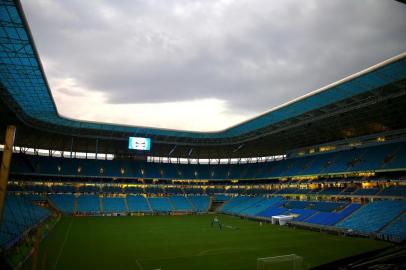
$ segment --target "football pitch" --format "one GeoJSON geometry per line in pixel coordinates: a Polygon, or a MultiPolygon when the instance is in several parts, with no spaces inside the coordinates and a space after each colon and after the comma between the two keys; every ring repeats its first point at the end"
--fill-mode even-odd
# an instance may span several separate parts
{"type": "MultiPolygon", "coordinates": [[[[365,239],[344,237],[266,224],[260,226],[258,222],[246,220],[229,216],[219,216],[220,220],[225,226],[223,230],[209,226],[214,215],[192,215],[190,216],[151,216],[129,217],[63,217],[47,238],[42,241],[38,260],[38,269],[137,269],[141,270],[158,269],[256,269],[257,258],[284,255],[293,253],[303,257],[304,270],[342,258],[389,246],[388,243],[365,239]]],[[[27,263],[24,268],[31,269],[27,263]]]]}

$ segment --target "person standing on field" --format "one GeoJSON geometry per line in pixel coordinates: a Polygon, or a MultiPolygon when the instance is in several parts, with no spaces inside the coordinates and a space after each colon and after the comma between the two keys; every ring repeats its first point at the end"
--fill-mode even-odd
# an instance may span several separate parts
{"type": "Polygon", "coordinates": [[[215,216],[212,221],[211,223],[211,227],[216,226],[218,225],[221,231],[222,229],[222,225],[217,216],[215,216]]]}

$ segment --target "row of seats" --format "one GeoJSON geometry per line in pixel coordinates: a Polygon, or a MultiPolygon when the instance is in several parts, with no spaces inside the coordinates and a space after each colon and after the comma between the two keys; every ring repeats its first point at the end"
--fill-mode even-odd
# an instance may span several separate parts
{"type": "Polygon", "coordinates": [[[153,212],[157,213],[162,212],[207,212],[210,204],[210,198],[205,195],[177,196],[161,197],[153,197],[149,198],[139,195],[129,195],[125,198],[117,197],[99,197],[96,195],[83,195],[77,196],[70,194],[51,194],[48,197],[55,207],[65,213],[71,214],[75,212],[80,213],[94,214],[105,213],[116,213],[139,212],[145,212],[143,213],[153,212]]]}
{"type": "Polygon", "coordinates": [[[124,177],[158,179],[162,178],[168,179],[261,179],[333,173],[342,173],[379,170],[397,170],[405,168],[406,160],[406,143],[401,141],[396,143],[384,144],[362,148],[358,148],[342,151],[310,155],[302,157],[295,157],[277,161],[258,163],[236,164],[171,164],[129,160],[97,160],[55,157],[15,154],[12,161],[11,170],[13,174],[59,175],[90,177],[124,177]]]}
{"type": "Polygon", "coordinates": [[[211,195],[219,193],[228,194],[253,195],[261,195],[274,194],[278,195],[295,194],[308,194],[331,195],[355,195],[366,196],[370,195],[389,196],[406,196],[406,186],[392,186],[384,189],[376,188],[361,188],[351,187],[347,188],[329,187],[322,189],[308,189],[294,188],[272,189],[274,190],[256,188],[252,189],[231,188],[227,190],[223,188],[209,188],[205,189],[199,188],[163,187],[157,186],[149,186],[145,187],[139,186],[122,187],[118,186],[94,186],[84,185],[77,187],[70,185],[56,185],[52,186],[40,185],[9,185],[8,190],[17,192],[30,191],[40,193],[94,193],[117,194],[171,194],[175,195],[190,194],[204,194],[211,195]]]}
{"type": "Polygon", "coordinates": [[[0,247],[10,246],[14,243],[19,240],[22,235],[27,231],[34,227],[42,221],[51,215],[51,212],[47,209],[34,205],[30,197],[24,196],[14,196],[8,193],[5,199],[3,217],[2,222],[0,225],[0,247]]]}

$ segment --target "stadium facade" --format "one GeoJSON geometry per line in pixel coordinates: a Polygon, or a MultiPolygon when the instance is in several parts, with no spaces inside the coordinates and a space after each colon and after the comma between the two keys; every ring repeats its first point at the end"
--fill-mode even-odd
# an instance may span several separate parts
{"type": "Polygon", "coordinates": [[[15,126],[16,130],[6,196],[4,216],[0,233],[1,247],[7,251],[21,240],[25,233],[50,217],[54,211],[69,215],[132,215],[218,212],[267,221],[276,215],[291,215],[291,225],[323,229],[338,233],[364,235],[397,242],[405,241],[406,234],[406,52],[271,110],[245,122],[218,132],[195,132],[80,121],[59,116],[44,70],[20,2],[0,0],[0,140],[5,142],[7,126],[15,126]],[[128,146],[129,137],[149,138],[153,144],[150,151],[131,150],[128,146]],[[20,227],[15,227],[16,219],[24,220],[20,227]],[[17,208],[23,213],[15,214],[17,208]],[[24,211],[32,216],[26,218],[24,211]]]}

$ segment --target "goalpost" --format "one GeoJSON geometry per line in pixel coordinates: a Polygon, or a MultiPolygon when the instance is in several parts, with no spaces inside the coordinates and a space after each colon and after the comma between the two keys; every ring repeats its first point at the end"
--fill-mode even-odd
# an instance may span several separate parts
{"type": "Polygon", "coordinates": [[[302,257],[295,254],[288,254],[290,255],[286,255],[270,257],[258,258],[257,261],[257,270],[274,270],[272,269],[279,270],[301,270],[303,266],[303,259],[302,257]]]}

